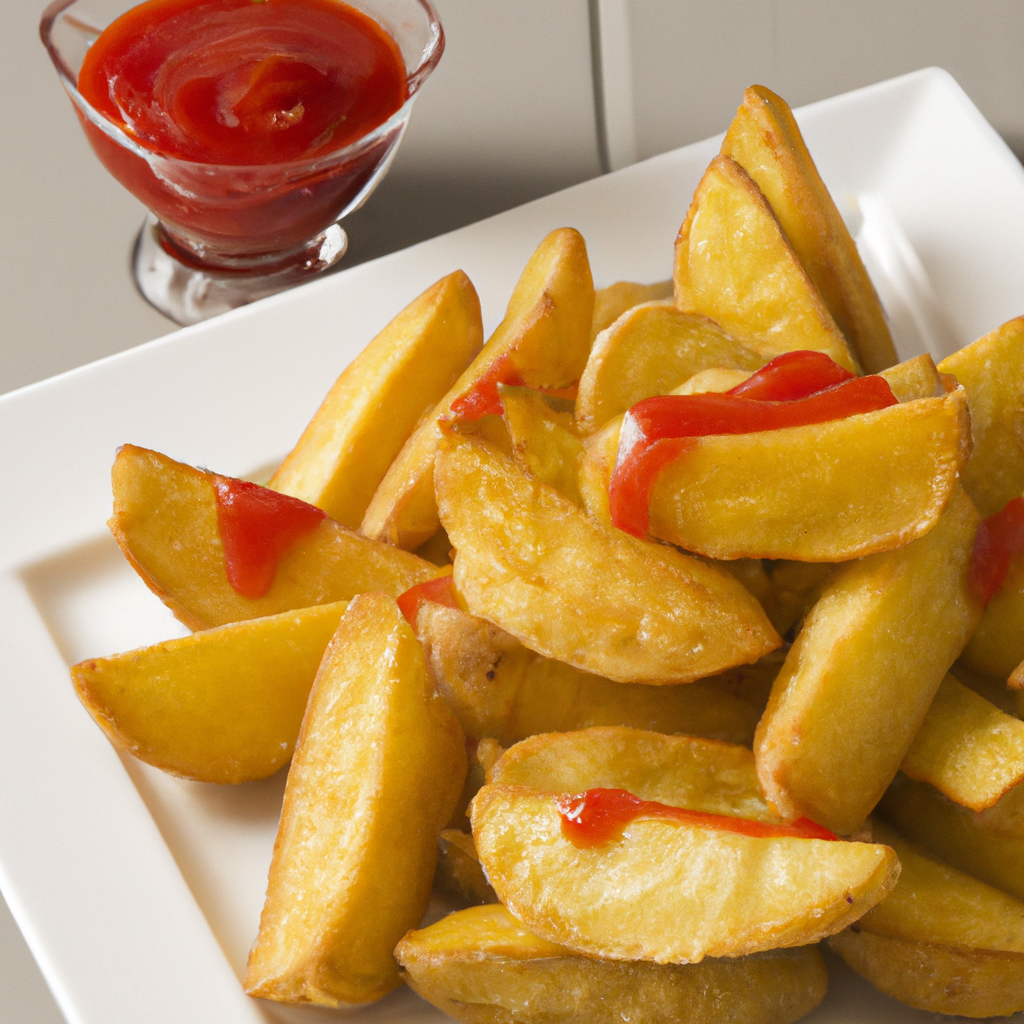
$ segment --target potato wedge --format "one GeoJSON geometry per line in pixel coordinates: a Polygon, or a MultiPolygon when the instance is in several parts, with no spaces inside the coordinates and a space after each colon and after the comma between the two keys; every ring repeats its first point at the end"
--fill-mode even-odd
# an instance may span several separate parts
{"type": "Polygon", "coordinates": [[[797,257],[760,189],[738,163],[726,155],[713,159],[693,196],[693,201],[676,239],[674,276],[676,305],[682,310],[710,317],[731,335],[768,359],[784,352],[803,349],[823,351],[841,365],[855,372],[858,368],[847,343],[797,257]]]}
{"type": "Polygon", "coordinates": [[[334,1006],[370,1002],[401,983],[391,952],[401,935],[418,923],[427,906],[437,855],[437,836],[454,808],[466,774],[466,754],[461,729],[429,681],[420,645],[392,599],[382,594],[365,594],[352,601],[325,654],[310,700],[289,774],[258,936],[249,957],[245,988],[249,994],[279,1001],[334,1006]]]}
{"type": "Polygon", "coordinates": [[[370,502],[359,530],[367,536],[411,551],[432,536],[439,527],[433,481],[434,458],[441,435],[438,420],[451,414],[452,403],[484,384],[523,383],[531,387],[563,388],[578,381],[589,354],[594,303],[594,290],[585,244],[578,231],[565,228],[548,233],[531,257],[510,298],[505,316],[483,349],[423,423],[417,429],[392,464],[370,502]]]}
{"type": "Polygon", "coordinates": [[[959,488],[946,512],[931,532],[903,549],[871,556],[838,569],[806,620],[774,685],[768,707],[754,737],[759,779],[769,801],[786,817],[805,815],[844,835],[855,831],[877,803],[905,757],[945,674],[980,616],[980,607],[969,586],[967,573],[979,517],[970,500],[959,488]]]}
{"type": "Polygon", "coordinates": [[[656,479],[650,495],[650,534],[712,559],[770,558],[833,563],[903,546],[932,529],[948,502],[970,453],[970,425],[965,391],[957,388],[941,398],[921,399],[820,424],[739,435],[717,435],[693,439],[692,447],[665,467],[656,479]]]}
{"type": "Polygon", "coordinates": [[[451,437],[439,451],[435,479],[442,522],[456,548],[454,581],[470,612],[492,621],[534,651],[619,682],[688,682],[739,664],[751,663],[781,644],[758,603],[730,575],[673,551],[604,527],[549,487],[526,478],[508,459],[478,439],[451,437]]]}
{"type": "Polygon", "coordinates": [[[594,313],[592,323],[592,338],[596,338],[599,333],[607,328],[624,313],[636,305],[653,301],[671,302],[673,295],[673,283],[670,279],[652,284],[644,284],[628,281],[620,281],[595,291],[594,313]]]}
{"type": "Polygon", "coordinates": [[[487,879],[479,862],[471,834],[454,828],[446,828],[439,834],[439,850],[435,884],[450,897],[467,906],[497,903],[497,898],[487,879]]]}
{"type": "Polygon", "coordinates": [[[849,232],[815,166],[788,104],[765,87],[755,85],[747,89],[742,103],[727,132],[720,151],[735,160],[760,188],[802,265],[866,372],[875,373],[896,363],[897,358],[884,311],[849,232]]]}
{"type": "MultiPolygon", "coordinates": [[[[960,661],[970,669],[1000,680],[1009,680],[1017,667],[1024,659],[1024,551],[1011,559],[1004,583],[988,603],[977,627],[961,655],[960,661]]],[[[1016,689],[1022,688],[1016,679],[1009,684],[1016,689]]]]}
{"type": "Polygon", "coordinates": [[[620,960],[651,960],[657,963],[697,963],[707,956],[737,956],[767,949],[805,945],[844,928],[881,899],[895,882],[899,867],[894,852],[881,845],[798,838],[751,838],[736,832],[653,819],[638,819],[626,827],[620,838],[598,847],[578,848],[563,835],[555,795],[515,786],[490,784],[482,788],[471,805],[473,830],[480,859],[499,898],[530,932],[585,954],[620,960]]]}
{"type": "Polygon", "coordinates": [[[370,590],[382,590],[395,596],[437,574],[437,568],[414,555],[368,539],[326,518],[315,530],[295,543],[279,560],[273,584],[266,596],[254,599],[240,596],[228,581],[219,527],[215,489],[216,475],[174,461],[159,453],[126,444],[120,448],[112,472],[114,511],[108,525],[126,557],[145,582],[184,624],[195,630],[342,600],[370,590]]]}
{"type": "Polygon", "coordinates": [[[964,486],[984,518],[999,511],[1008,501],[1024,492],[1024,317],[1018,317],[943,360],[938,367],[942,373],[952,374],[967,391],[975,452],[964,473],[964,486]]]}
{"type": "Polygon", "coordinates": [[[467,909],[451,915],[425,929],[410,932],[397,947],[396,955],[412,988],[444,1012],[468,1024],[554,1024],[586,1021],[590,1024],[659,1024],[670,1020],[685,1024],[721,1024],[725,1021],[742,1021],[746,1024],[785,1024],[807,1014],[824,996],[827,980],[824,965],[816,949],[779,950],[742,958],[705,961],[685,966],[604,961],[575,955],[572,951],[531,935],[500,905],[467,909]]]}
{"type": "Polygon", "coordinates": [[[879,373],[889,384],[894,395],[900,403],[922,398],[941,397],[949,389],[930,355],[921,355],[889,367],[879,373]]]}
{"type": "Polygon", "coordinates": [[[950,865],[1024,901],[1024,819],[1020,814],[1022,791],[1019,787],[1011,791],[991,810],[977,814],[950,801],[931,786],[898,774],[878,806],[878,815],[896,827],[901,833],[950,865]],[[990,823],[992,814],[1005,801],[1010,801],[1017,809],[1015,833],[1005,814],[1000,824],[1011,827],[1004,831],[990,823]]]}
{"type": "Polygon", "coordinates": [[[901,770],[913,779],[928,782],[956,803],[978,811],[993,807],[1001,797],[1024,780],[1024,722],[1003,712],[950,675],[946,675],[919,730],[901,765],[901,770]]]}
{"type": "Polygon", "coordinates": [[[69,670],[78,697],[114,745],[152,765],[177,776],[205,782],[236,783],[272,776],[291,757],[310,690],[324,651],[348,603],[338,602],[222,626],[127,653],[80,662],[69,670]]]}
{"type": "Polygon", "coordinates": [[[754,371],[765,363],[764,357],[731,337],[715,323],[705,317],[686,313],[663,303],[646,303],[629,310],[597,337],[580,380],[576,404],[576,416],[582,431],[588,435],[642,399],[670,391],[698,372],[713,366],[754,371]]]}
{"type": "Polygon", "coordinates": [[[872,829],[875,839],[895,849],[901,864],[901,875],[891,894],[843,934],[830,937],[829,944],[855,969],[884,992],[916,1008],[941,1013],[981,1017],[1011,1014],[1024,1009],[1024,903],[928,856],[891,829],[877,823],[872,829]]]}
{"type": "Polygon", "coordinates": [[[459,270],[438,281],[394,318],[344,370],[294,447],[267,486],[320,507],[340,524],[357,529],[377,487],[424,412],[437,404],[483,346],[483,331],[479,300],[470,279],[459,270]]]}

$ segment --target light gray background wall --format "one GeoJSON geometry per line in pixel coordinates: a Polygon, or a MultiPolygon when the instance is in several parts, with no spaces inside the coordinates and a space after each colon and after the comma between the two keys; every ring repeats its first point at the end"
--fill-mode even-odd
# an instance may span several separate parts
{"type": "MultiPolygon", "coordinates": [[[[987,117],[1021,155],[1024,151],[1024,6],[1019,0],[597,0],[435,0],[446,27],[449,50],[419,100],[406,141],[388,178],[370,202],[350,218],[350,263],[381,254],[601,173],[598,120],[595,110],[590,25],[595,14],[607,31],[603,79],[613,162],[646,157],[723,130],[748,83],[763,82],[797,105],[925,66],[937,64],[952,72],[987,117]]],[[[36,35],[43,1],[5,0],[5,30],[0,41],[0,261],[0,393],[174,330],[136,295],[128,274],[128,252],[143,210],[104,173],[88,148],[36,35]]],[[[6,908],[0,901],[0,1023],[48,1024],[61,1020],[6,908]]]]}

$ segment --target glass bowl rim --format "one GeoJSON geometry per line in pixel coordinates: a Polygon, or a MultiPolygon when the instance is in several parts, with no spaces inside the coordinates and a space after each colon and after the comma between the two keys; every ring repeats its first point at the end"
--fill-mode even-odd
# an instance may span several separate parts
{"type": "Polygon", "coordinates": [[[221,170],[235,174],[271,174],[276,170],[282,172],[314,172],[348,160],[375,145],[390,134],[397,132],[408,119],[413,102],[422,84],[439,62],[445,47],[445,35],[438,13],[430,0],[410,0],[424,10],[428,21],[430,37],[419,62],[405,77],[409,95],[403,105],[376,128],[345,146],[308,158],[277,163],[245,164],[223,164],[186,160],[142,144],[92,106],[77,89],[76,76],[51,37],[58,17],[80,0],[54,0],[43,12],[39,29],[42,41],[64,87],[75,106],[87,120],[118,144],[148,162],[161,161],[202,174],[209,174],[221,170]]]}

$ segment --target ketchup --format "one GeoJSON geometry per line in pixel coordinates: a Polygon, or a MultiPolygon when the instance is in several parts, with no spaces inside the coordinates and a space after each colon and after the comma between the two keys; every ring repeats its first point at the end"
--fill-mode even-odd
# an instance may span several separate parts
{"type": "Polygon", "coordinates": [[[301,500],[246,481],[218,476],[214,482],[219,530],[223,546],[227,578],[234,590],[242,596],[253,599],[265,596],[272,586],[279,558],[300,539],[313,531],[328,516],[322,510],[301,500]]]}
{"type": "MultiPolygon", "coordinates": [[[[476,421],[487,415],[502,415],[503,410],[498,385],[521,387],[527,385],[521,374],[514,366],[511,353],[496,358],[489,368],[467,391],[453,400],[450,405],[451,418],[467,422],[476,421]]],[[[542,394],[560,398],[575,399],[578,390],[576,386],[560,389],[539,387],[533,389],[542,394]]]]}
{"type": "Polygon", "coordinates": [[[754,838],[797,838],[836,841],[838,836],[807,818],[801,818],[792,824],[770,823],[687,809],[642,799],[623,789],[595,788],[579,794],[561,794],[555,800],[561,816],[562,835],[578,848],[591,848],[603,845],[619,837],[626,826],[636,819],[654,819],[731,832],[754,838]]]}
{"type": "Polygon", "coordinates": [[[446,573],[416,585],[406,591],[397,598],[398,607],[411,626],[415,627],[420,608],[426,603],[433,603],[456,609],[459,608],[452,573],[450,568],[446,573]]]}
{"type": "Polygon", "coordinates": [[[735,435],[821,423],[878,410],[897,403],[887,381],[878,376],[855,377],[818,388],[816,382],[836,375],[821,363],[822,374],[793,371],[793,364],[779,372],[778,360],[773,360],[740,386],[746,393],[731,392],[652,397],[636,404],[626,413],[621,430],[619,449],[609,488],[610,512],[614,525],[640,538],[647,535],[650,493],[661,470],[692,447],[692,438],[713,435],[735,435]],[[771,397],[776,394],[796,396],[779,400],[771,397]]]}
{"type": "Polygon", "coordinates": [[[1004,583],[1012,560],[1024,549],[1024,498],[1018,497],[1011,500],[998,512],[984,520],[977,533],[973,550],[969,576],[971,589],[983,605],[987,605],[1004,583]]]}

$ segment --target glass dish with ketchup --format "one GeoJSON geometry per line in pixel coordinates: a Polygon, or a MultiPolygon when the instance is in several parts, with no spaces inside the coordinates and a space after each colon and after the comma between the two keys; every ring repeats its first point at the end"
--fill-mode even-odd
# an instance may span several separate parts
{"type": "Polygon", "coordinates": [[[124,0],[57,0],[44,13],[40,33],[92,147],[106,168],[151,211],[135,245],[134,272],[141,293],[159,310],[180,323],[192,323],[305,281],[336,264],[348,243],[338,221],[367,197],[385,172],[406,127],[416,92],[442,56],[444,37],[437,14],[428,0],[149,0],[131,8],[124,0]]]}

